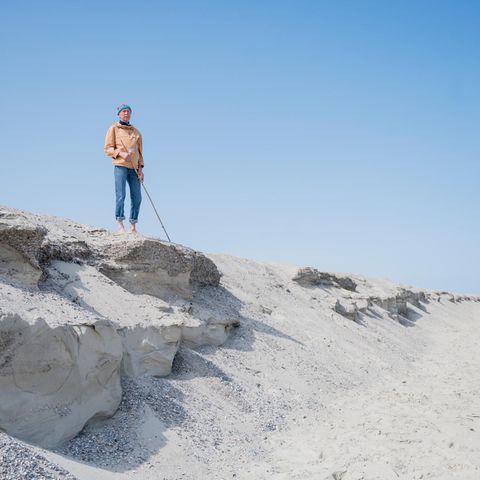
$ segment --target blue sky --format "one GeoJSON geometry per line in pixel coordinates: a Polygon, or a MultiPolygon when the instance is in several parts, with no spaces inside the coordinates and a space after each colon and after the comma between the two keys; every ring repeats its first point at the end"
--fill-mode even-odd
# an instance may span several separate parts
{"type": "MultiPolygon", "coordinates": [[[[12,2],[3,4],[0,36],[2,109],[2,171],[1,204],[114,229],[113,168],[102,150],[106,128],[116,120],[115,106],[126,101],[134,107],[132,121],[144,134],[145,180],[173,240],[199,250],[386,278],[426,288],[479,293],[479,223],[480,55],[480,3],[476,1],[192,1],[12,2]]],[[[162,236],[162,231],[145,197],[138,227],[144,234],[162,236]]]]}

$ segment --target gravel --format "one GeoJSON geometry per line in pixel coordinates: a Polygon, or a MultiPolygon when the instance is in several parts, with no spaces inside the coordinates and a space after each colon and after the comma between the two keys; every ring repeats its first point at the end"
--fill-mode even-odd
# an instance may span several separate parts
{"type": "Polygon", "coordinates": [[[71,458],[113,471],[124,472],[138,467],[158,452],[155,445],[145,442],[141,435],[142,425],[146,420],[146,410],[160,421],[158,435],[162,436],[163,431],[173,429],[189,439],[185,447],[189,450],[188,454],[201,463],[208,463],[213,458],[226,458],[241,445],[245,458],[261,456],[265,453],[255,440],[259,433],[266,433],[281,430],[285,424],[285,416],[291,409],[291,405],[286,404],[281,395],[266,395],[261,387],[247,388],[239,384],[221,368],[222,363],[238,364],[241,352],[218,351],[215,347],[203,347],[195,351],[181,347],[175,358],[172,373],[168,378],[141,377],[133,379],[126,377],[122,378],[123,398],[118,410],[113,417],[87,425],[80,434],[63,446],[58,452],[71,458]],[[240,418],[242,427],[238,427],[240,418]]]}
{"type": "Polygon", "coordinates": [[[76,480],[76,478],[65,470],[46,459],[45,457],[38,453],[31,447],[9,436],[4,433],[0,432],[0,479],[5,480],[76,480]]]}
{"type": "Polygon", "coordinates": [[[183,395],[165,379],[150,377],[142,377],[135,379],[123,377],[122,382],[123,397],[118,410],[112,418],[94,422],[88,425],[74,438],[58,449],[58,453],[71,457],[77,460],[116,470],[123,470],[135,467],[143,463],[153,452],[149,446],[144,444],[139,436],[139,425],[144,421],[146,408],[150,408],[167,429],[180,425],[185,421],[186,413],[181,404],[183,395]]]}

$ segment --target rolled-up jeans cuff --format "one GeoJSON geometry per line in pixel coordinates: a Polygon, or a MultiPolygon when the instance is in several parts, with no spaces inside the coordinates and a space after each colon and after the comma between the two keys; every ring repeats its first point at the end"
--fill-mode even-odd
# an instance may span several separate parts
{"type": "Polygon", "coordinates": [[[136,224],[138,221],[138,219],[131,219],[128,221],[132,224],[136,224]]]}
{"type": "Polygon", "coordinates": [[[125,217],[116,217],[116,220],[119,221],[124,221],[125,219],[125,217]]]}

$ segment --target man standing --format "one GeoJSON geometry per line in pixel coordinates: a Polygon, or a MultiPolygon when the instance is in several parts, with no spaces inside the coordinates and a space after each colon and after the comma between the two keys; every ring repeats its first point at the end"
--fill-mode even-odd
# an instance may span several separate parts
{"type": "Polygon", "coordinates": [[[142,138],[140,133],[130,122],[132,111],[130,106],[123,104],[117,108],[117,114],[119,117],[119,122],[113,124],[109,129],[106,135],[104,149],[105,153],[112,158],[112,162],[114,169],[116,203],[115,212],[116,219],[119,225],[119,232],[124,234],[125,230],[123,222],[125,220],[124,209],[124,204],[126,193],[126,183],[128,183],[130,192],[131,206],[129,222],[130,222],[130,228],[129,233],[137,233],[136,226],[138,219],[139,211],[142,198],[140,182],[143,182],[144,176],[143,171],[144,163],[142,153],[142,138]]]}

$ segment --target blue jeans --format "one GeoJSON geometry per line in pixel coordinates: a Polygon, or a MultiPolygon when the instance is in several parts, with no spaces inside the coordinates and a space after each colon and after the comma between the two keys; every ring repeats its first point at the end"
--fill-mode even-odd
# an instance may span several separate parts
{"type": "Polygon", "coordinates": [[[126,193],[126,183],[128,182],[129,186],[131,203],[130,218],[129,220],[131,224],[137,223],[142,198],[141,193],[141,187],[140,182],[134,169],[130,169],[126,167],[118,166],[114,166],[115,189],[116,199],[115,217],[117,221],[121,221],[125,220],[124,209],[124,204],[126,193]]]}

